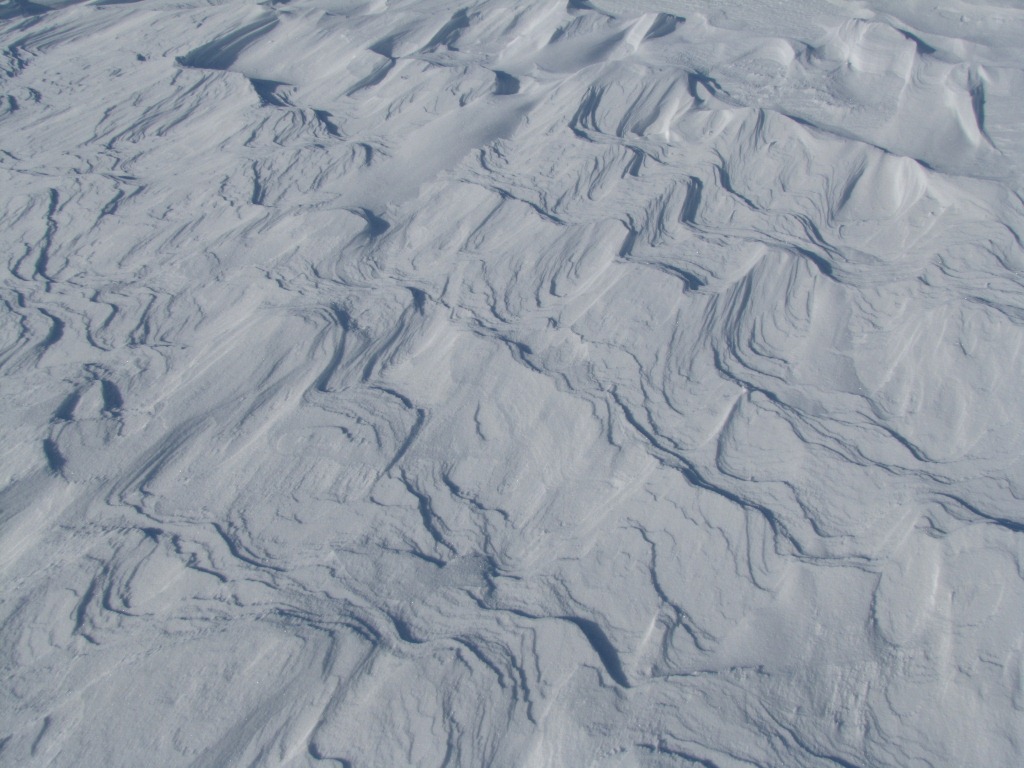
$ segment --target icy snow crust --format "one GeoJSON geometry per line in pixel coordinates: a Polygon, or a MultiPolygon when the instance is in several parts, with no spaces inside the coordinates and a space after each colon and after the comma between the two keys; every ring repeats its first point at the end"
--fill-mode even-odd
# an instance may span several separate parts
{"type": "Polygon", "coordinates": [[[907,1],[299,0],[286,4],[181,1],[69,4],[1,4],[0,239],[2,243],[0,575],[0,763],[13,766],[1019,766],[1024,755],[1024,398],[1024,203],[1024,8],[1011,1],[907,1]]]}

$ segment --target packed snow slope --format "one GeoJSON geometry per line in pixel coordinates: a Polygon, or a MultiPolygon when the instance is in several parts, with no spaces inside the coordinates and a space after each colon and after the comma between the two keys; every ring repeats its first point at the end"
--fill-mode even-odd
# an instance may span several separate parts
{"type": "Polygon", "coordinates": [[[392,766],[1018,767],[1024,754],[1024,6],[1011,0],[370,0],[63,2],[0,3],[0,300],[0,764],[7,766],[392,766]]]}

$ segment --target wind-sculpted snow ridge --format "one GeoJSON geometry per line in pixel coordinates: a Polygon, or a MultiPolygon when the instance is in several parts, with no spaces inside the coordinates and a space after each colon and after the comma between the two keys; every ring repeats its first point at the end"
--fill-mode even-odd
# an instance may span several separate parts
{"type": "Polygon", "coordinates": [[[821,0],[344,0],[39,3],[0,3],[0,239],[2,243],[0,565],[0,764],[14,766],[887,766],[1019,766],[1024,756],[1024,129],[1024,9],[1011,1],[821,0]]]}

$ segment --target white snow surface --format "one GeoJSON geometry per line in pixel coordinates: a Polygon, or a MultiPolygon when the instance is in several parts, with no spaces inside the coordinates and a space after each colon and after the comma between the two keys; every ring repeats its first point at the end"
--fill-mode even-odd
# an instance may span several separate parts
{"type": "Polygon", "coordinates": [[[0,3],[0,452],[0,764],[7,766],[778,766],[1021,766],[1024,741],[1024,4],[1011,0],[375,0],[65,2],[0,3]]]}

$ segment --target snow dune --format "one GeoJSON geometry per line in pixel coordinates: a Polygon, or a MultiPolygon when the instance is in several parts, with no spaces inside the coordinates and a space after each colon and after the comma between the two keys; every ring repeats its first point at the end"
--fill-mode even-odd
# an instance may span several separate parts
{"type": "Polygon", "coordinates": [[[1024,752],[1024,184],[1024,8],[1008,1],[818,0],[366,0],[70,2],[5,1],[0,8],[0,241],[6,264],[0,297],[0,666],[0,764],[15,766],[1019,766],[1024,752]]]}

